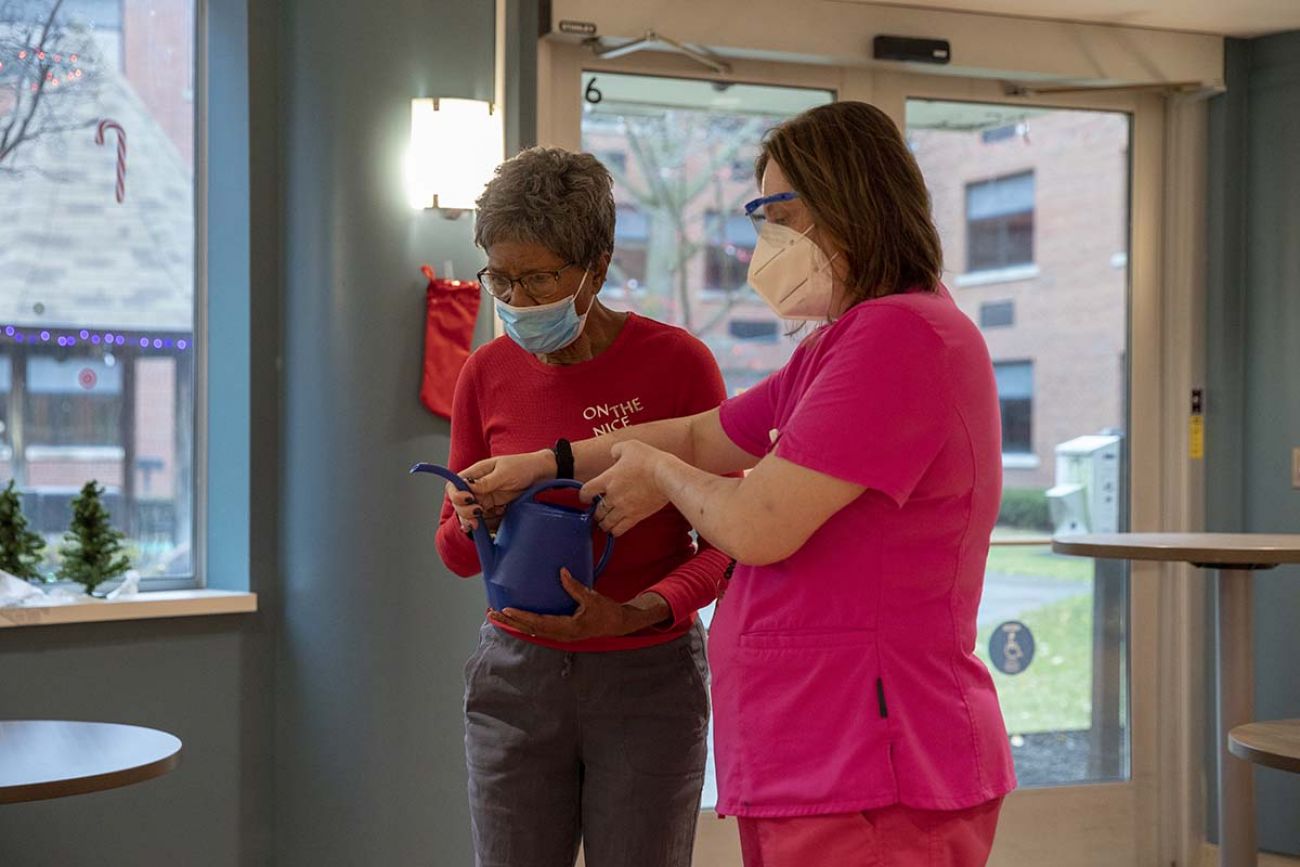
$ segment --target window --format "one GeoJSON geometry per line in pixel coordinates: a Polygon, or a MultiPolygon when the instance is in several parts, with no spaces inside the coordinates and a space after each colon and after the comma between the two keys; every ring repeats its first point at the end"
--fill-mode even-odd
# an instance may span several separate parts
{"type": "Polygon", "coordinates": [[[777,342],[779,337],[779,327],[776,321],[768,319],[759,320],[733,319],[728,324],[729,335],[739,340],[768,342],[772,343],[777,342]]]}
{"type": "Polygon", "coordinates": [[[630,291],[645,289],[647,267],[647,252],[649,237],[649,221],[646,215],[635,207],[621,205],[616,208],[615,245],[606,284],[612,289],[630,291]]]}
{"type": "Polygon", "coordinates": [[[1014,302],[1010,301],[982,303],[979,309],[979,323],[981,328],[1007,327],[1014,325],[1014,302]]]}
{"type": "Polygon", "coordinates": [[[1000,406],[1004,454],[1033,454],[1032,428],[1034,385],[1033,380],[1033,363],[1028,361],[996,362],[994,366],[1000,406]]]}
{"type": "Polygon", "coordinates": [[[1014,123],[985,129],[980,131],[980,141],[985,144],[992,144],[1018,138],[1023,138],[1028,134],[1024,123],[1014,123]]]}
{"type": "Polygon", "coordinates": [[[125,532],[133,565],[146,577],[192,580],[194,425],[194,0],[11,0],[0,4],[0,274],[0,484],[16,478],[33,527],[49,539],[47,570],[70,519],[69,500],[82,484],[93,479],[105,486],[113,524],[125,532]]]}
{"type": "Polygon", "coordinates": [[[725,219],[716,211],[707,211],[704,219],[705,243],[705,290],[732,292],[746,287],[749,264],[757,238],[751,220],[744,215],[728,214],[725,219]]]}
{"type": "Polygon", "coordinates": [[[619,150],[603,150],[592,154],[614,174],[619,175],[625,175],[627,170],[627,156],[626,152],[619,150]]]}
{"type": "Polygon", "coordinates": [[[1032,171],[972,184],[966,186],[967,249],[967,272],[995,270],[1033,263],[1034,205],[1035,184],[1032,171]]]}
{"type": "Polygon", "coordinates": [[[79,355],[62,359],[36,353],[29,356],[26,373],[25,441],[31,447],[52,446],[119,446],[122,404],[122,368],[111,351],[101,355],[79,355]]]}

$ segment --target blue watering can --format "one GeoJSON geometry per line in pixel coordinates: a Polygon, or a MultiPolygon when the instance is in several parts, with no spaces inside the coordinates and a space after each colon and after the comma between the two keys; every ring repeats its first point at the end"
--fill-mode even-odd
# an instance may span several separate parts
{"type": "MultiPolygon", "coordinates": [[[[499,611],[509,607],[538,613],[567,616],[574,613],[578,604],[563,588],[559,576],[561,567],[566,567],[577,581],[590,588],[606,567],[614,546],[614,537],[609,535],[599,562],[593,566],[592,530],[597,502],[584,510],[536,500],[537,495],[548,490],[563,488],[579,489],[583,485],[575,480],[557,479],[534,484],[507,508],[494,538],[481,519],[474,536],[486,586],[489,605],[499,611]]],[[[466,481],[448,468],[420,462],[409,471],[435,474],[449,481],[460,491],[471,491],[466,481]]]]}

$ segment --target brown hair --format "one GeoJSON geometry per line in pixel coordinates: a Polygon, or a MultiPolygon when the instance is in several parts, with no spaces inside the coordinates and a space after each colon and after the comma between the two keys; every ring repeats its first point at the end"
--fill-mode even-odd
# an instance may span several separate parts
{"type": "Polygon", "coordinates": [[[847,265],[847,286],[854,303],[914,289],[935,291],[941,278],[942,260],[941,242],[931,216],[929,196],[921,171],[897,127],[885,113],[868,103],[848,101],[820,106],[801,113],[767,132],[754,168],[760,185],[769,160],[776,162],[810,211],[815,224],[843,249],[847,265]]]}

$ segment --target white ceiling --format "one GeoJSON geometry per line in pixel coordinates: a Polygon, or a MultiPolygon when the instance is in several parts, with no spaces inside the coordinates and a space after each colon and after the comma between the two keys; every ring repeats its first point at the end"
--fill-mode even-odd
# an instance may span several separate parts
{"type": "Polygon", "coordinates": [[[1098,23],[1249,37],[1300,28],[1300,0],[840,0],[840,2],[866,2],[875,4],[1098,23]]]}

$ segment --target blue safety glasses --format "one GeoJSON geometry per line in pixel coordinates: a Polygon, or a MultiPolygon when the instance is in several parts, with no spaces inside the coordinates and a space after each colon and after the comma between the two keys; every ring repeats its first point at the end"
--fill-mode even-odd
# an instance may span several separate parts
{"type": "Polygon", "coordinates": [[[799,194],[793,191],[789,191],[758,198],[747,203],[744,207],[744,213],[752,222],[757,233],[766,221],[765,208],[771,204],[788,202],[799,198],[799,194]]]}

